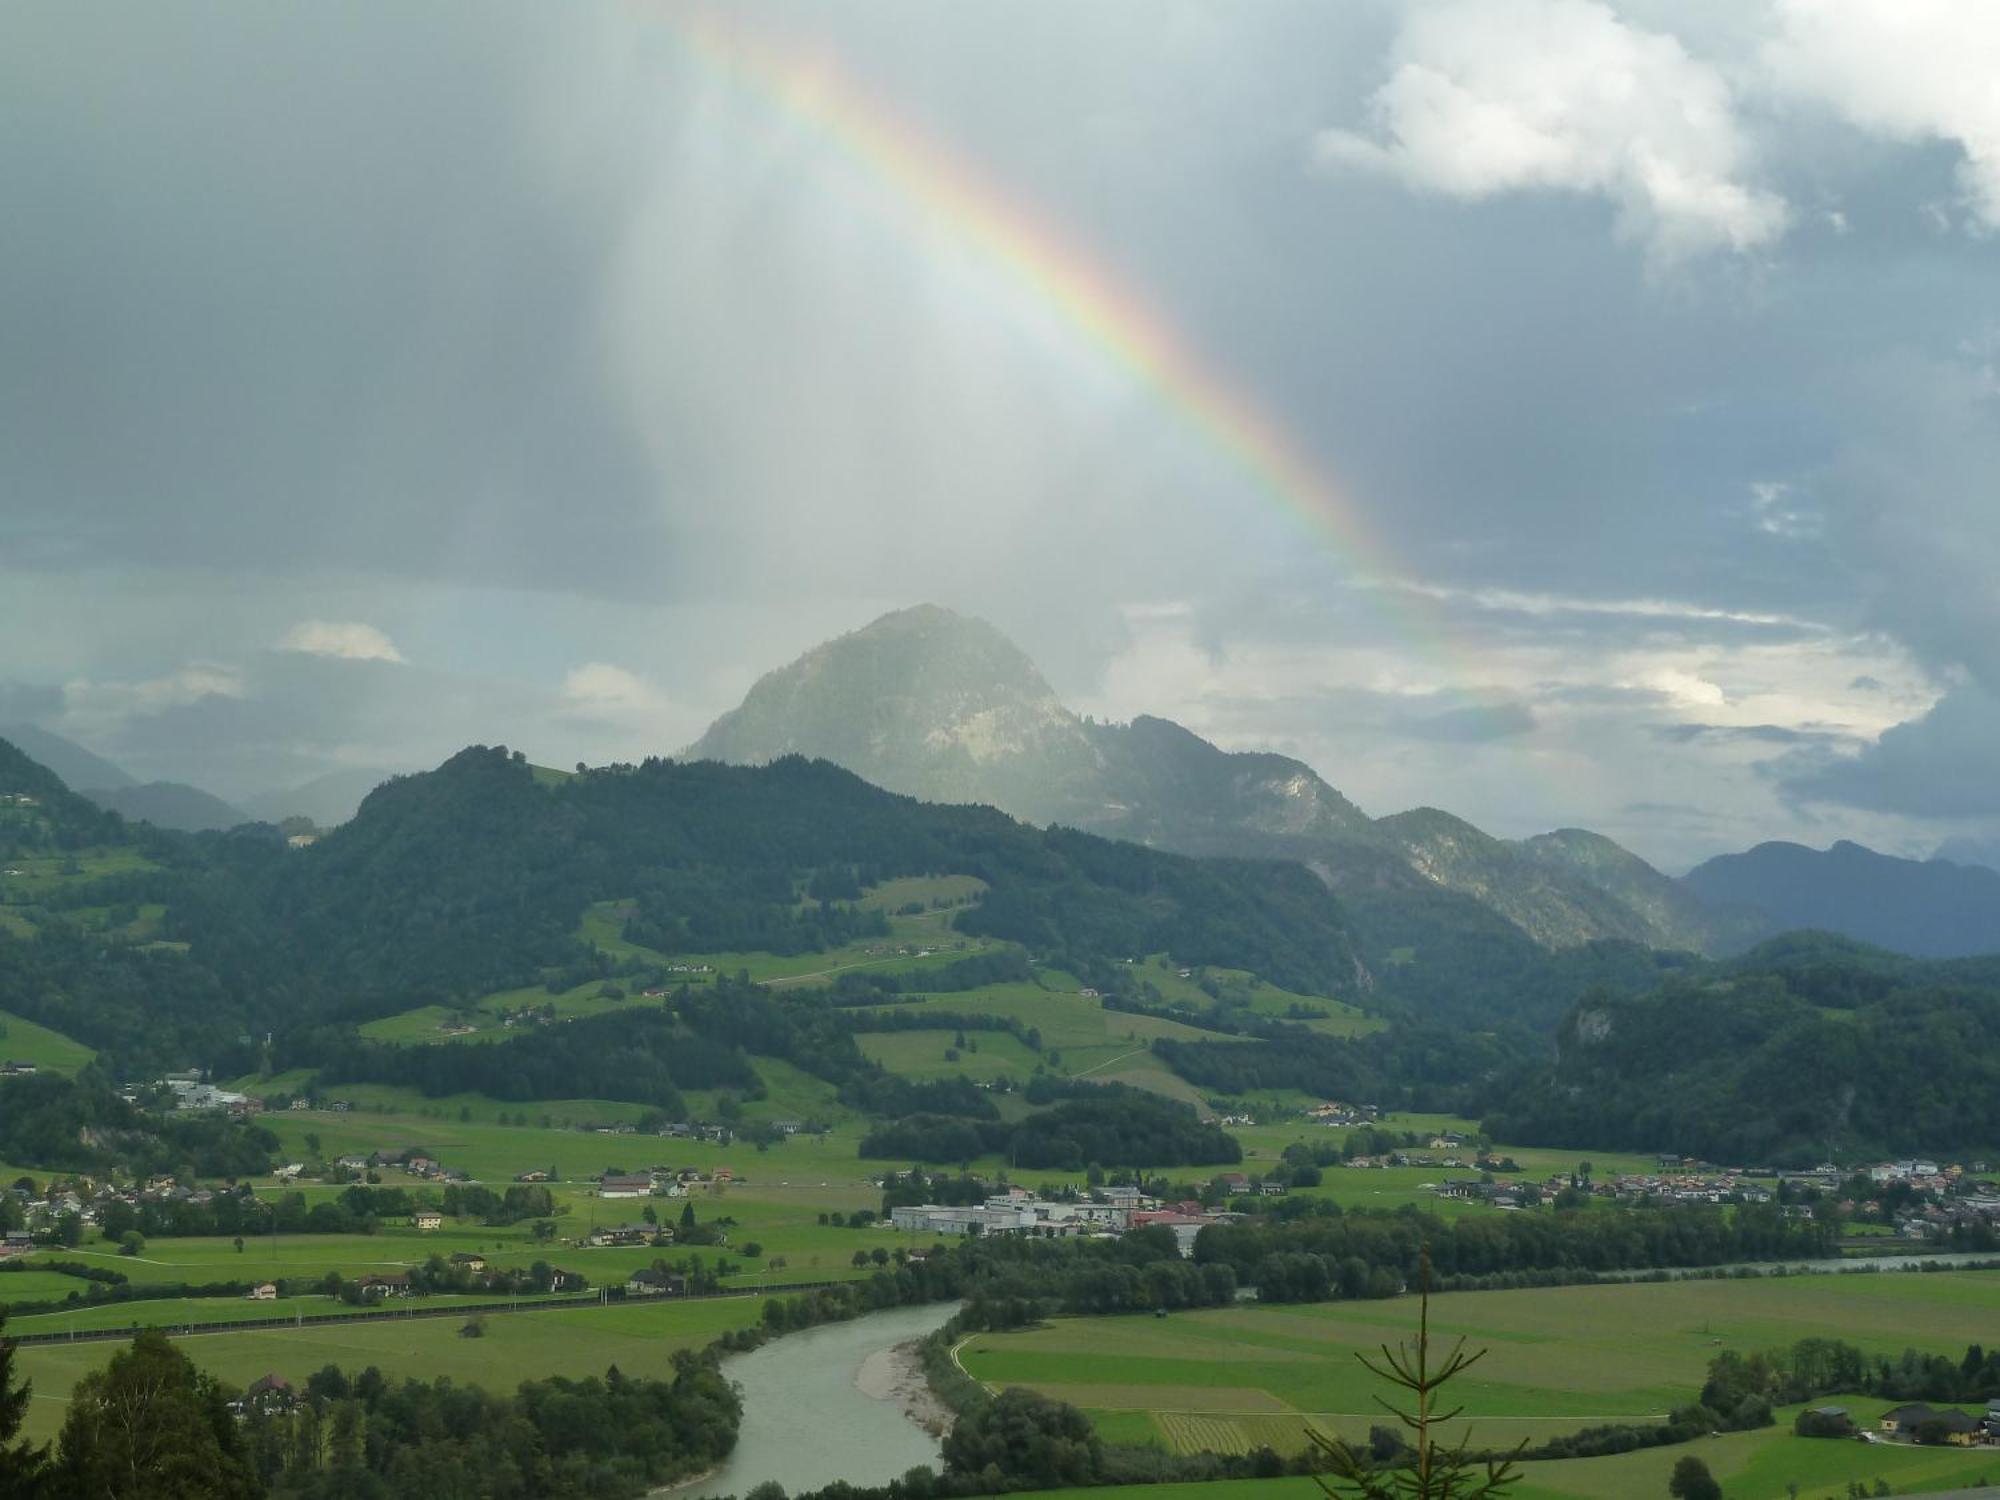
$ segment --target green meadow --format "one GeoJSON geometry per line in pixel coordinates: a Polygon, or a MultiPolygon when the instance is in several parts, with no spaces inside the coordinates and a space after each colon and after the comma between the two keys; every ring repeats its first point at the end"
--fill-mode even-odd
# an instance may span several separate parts
{"type": "MultiPolygon", "coordinates": [[[[1675,1462],[1692,1452],[1707,1464],[1731,1500],[1840,1500],[1854,1479],[1871,1489],[1879,1479],[1900,1496],[2000,1483],[2000,1452],[1802,1439],[1790,1435],[1788,1424],[1796,1408],[1779,1411],[1780,1427],[1759,1432],[1729,1434],[1704,1442],[1606,1457],[1523,1464],[1522,1481],[1507,1492],[1509,1500],[1662,1500],[1675,1462]]],[[[1056,1496],[1095,1500],[1323,1500],[1323,1493],[1310,1477],[1115,1487],[1027,1493],[1020,1500],[1055,1500],[1056,1496]]]]}
{"type": "MultiPolygon", "coordinates": [[[[449,1378],[462,1383],[510,1389],[521,1380],[550,1375],[601,1375],[612,1363],[628,1374],[668,1378],[674,1351],[704,1345],[723,1332],[756,1323],[763,1303],[750,1296],[698,1301],[628,1302],[487,1316],[482,1338],[467,1338],[455,1317],[409,1319],[195,1335],[176,1342],[202,1368],[238,1387],[271,1372],[297,1383],[329,1363],[354,1373],[373,1364],[395,1377],[449,1378]]],[[[78,1380],[108,1360],[119,1342],[26,1346],[16,1354],[20,1373],[34,1382],[27,1435],[46,1439],[59,1428],[68,1395],[78,1380]]]]}
{"type": "MultiPolygon", "coordinates": [[[[2000,1273],[1825,1275],[1449,1294],[1432,1299],[1433,1335],[1487,1349],[1479,1365],[1453,1385],[1452,1397],[1468,1414],[1453,1430],[1480,1445],[1510,1446],[1608,1422],[1655,1419],[1694,1397],[1716,1352],[1781,1347],[1807,1336],[1837,1337],[1886,1355],[1912,1346],[1953,1356],[2000,1321],[2000,1273]]],[[[1062,1318],[1028,1331],[973,1336],[956,1351],[962,1367],[991,1387],[1022,1385],[1079,1405],[1120,1441],[1151,1441],[1176,1451],[1245,1451],[1261,1444],[1295,1450],[1303,1445],[1306,1423],[1359,1440],[1381,1416],[1374,1397],[1385,1392],[1356,1358],[1414,1335],[1416,1300],[1268,1306],[1252,1304],[1152,1318],[1062,1318]]]]}
{"type": "Polygon", "coordinates": [[[33,1063],[39,1070],[72,1076],[86,1066],[95,1055],[94,1050],[60,1033],[0,1010],[0,1060],[33,1063]]]}

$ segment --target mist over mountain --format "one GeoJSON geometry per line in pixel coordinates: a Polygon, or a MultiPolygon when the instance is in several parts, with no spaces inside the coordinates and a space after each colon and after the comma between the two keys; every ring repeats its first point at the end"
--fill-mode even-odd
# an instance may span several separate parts
{"type": "Polygon", "coordinates": [[[153,782],[124,787],[84,789],[82,795],[129,820],[149,822],[158,827],[191,832],[228,829],[253,820],[250,815],[198,787],[176,782],[153,782]]]}
{"type": "Polygon", "coordinates": [[[1436,900],[1444,892],[1468,898],[1547,949],[1609,939],[1711,952],[1740,947],[1768,929],[1754,913],[1720,910],[1610,840],[1581,830],[1565,830],[1517,843],[1499,839],[1448,813],[1427,807],[1374,821],[1305,763],[1274,753],[1225,751],[1169,720],[1143,715],[1126,724],[1098,723],[1069,711],[1025,654],[991,625],[930,604],[893,612],[766,675],[683,754],[688,758],[757,764],[794,752],[831,760],[886,788],[929,800],[987,802],[1030,822],[1063,824],[1184,853],[1297,859],[1347,898],[1410,930],[1463,928],[1463,904],[1436,900]]]}
{"type": "Polygon", "coordinates": [[[1956,835],[1943,841],[1933,853],[1931,858],[1965,865],[1973,865],[2000,871],[2000,836],[1956,835]]]}
{"type": "Polygon", "coordinates": [[[53,772],[69,789],[96,788],[115,790],[139,786],[139,780],[121,767],[70,739],[28,723],[0,725],[0,736],[41,766],[53,772]]]}
{"type": "Polygon", "coordinates": [[[1845,840],[1822,852],[1784,841],[1763,843],[1744,853],[1719,856],[1690,871],[1684,882],[1709,900],[1756,906],[1785,928],[1819,928],[1840,932],[1897,952],[1926,957],[1966,956],[2000,951],[2000,871],[1942,860],[1915,861],[1882,854],[1845,840]]]}
{"type": "Polygon", "coordinates": [[[304,816],[323,829],[351,821],[363,800],[374,788],[399,773],[381,768],[358,768],[331,772],[289,789],[266,793],[245,799],[242,805],[259,820],[276,823],[292,817],[304,816]]]}

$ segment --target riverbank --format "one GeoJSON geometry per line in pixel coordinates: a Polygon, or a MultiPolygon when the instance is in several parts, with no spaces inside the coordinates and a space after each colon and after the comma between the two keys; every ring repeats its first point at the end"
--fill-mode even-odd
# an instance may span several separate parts
{"type": "Polygon", "coordinates": [[[742,1392],[743,1416],[735,1450],[719,1469],[653,1494],[683,1500],[745,1495],[762,1483],[777,1483],[793,1494],[811,1491],[840,1480],[863,1487],[884,1485],[915,1467],[939,1465],[941,1434],[949,1427],[949,1413],[932,1397],[919,1360],[918,1343],[954,1315],[957,1303],[934,1303],[890,1309],[773,1338],[755,1350],[726,1357],[721,1370],[742,1392]]]}
{"type": "Polygon", "coordinates": [[[933,1438],[941,1440],[950,1430],[956,1416],[932,1388],[922,1358],[922,1340],[912,1338],[892,1347],[874,1351],[864,1358],[854,1373],[854,1385],[873,1400],[897,1402],[905,1416],[933,1438]]]}

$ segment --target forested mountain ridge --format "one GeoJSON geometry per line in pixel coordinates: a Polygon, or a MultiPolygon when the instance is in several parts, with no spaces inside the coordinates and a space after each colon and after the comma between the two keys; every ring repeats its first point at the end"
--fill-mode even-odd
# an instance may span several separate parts
{"type": "Polygon", "coordinates": [[[1301,761],[1275,753],[1227,752],[1172,722],[1143,714],[1125,725],[1084,720],[1066,708],[1023,653],[990,625],[929,605],[893,612],[758,679],[740,707],[723,715],[683,756],[756,764],[793,752],[824,757],[892,790],[937,801],[984,801],[1034,823],[1055,822],[1180,852],[1294,859],[1344,895],[1370,891],[1402,930],[1454,931],[1466,914],[1466,896],[1546,949],[1609,939],[1710,952],[1725,951],[1767,929],[1742,913],[1720,913],[1608,839],[1571,829],[1516,845],[1431,808],[1374,821],[1301,761]]]}
{"type": "Polygon", "coordinates": [[[0,724],[0,737],[60,778],[67,787],[77,791],[86,787],[114,789],[137,786],[140,780],[121,767],[70,739],[29,724],[0,724]]]}
{"type": "Polygon", "coordinates": [[[67,787],[59,777],[6,740],[0,738],[0,853],[12,857],[40,850],[71,849],[124,835],[123,821],[67,787]]]}
{"type": "MultiPolygon", "coordinates": [[[[602,973],[603,956],[579,934],[585,908],[609,898],[630,904],[632,930],[658,952],[812,952],[866,935],[871,915],[839,898],[886,878],[951,872],[983,881],[984,899],[954,917],[961,931],[1100,960],[1154,952],[1256,972],[1306,993],[1349,993],[1366,980],[1337,899],[1305,870],[1280,862],[1197,860],[1063,830],[1036,831],[986,807],[929,806],[876,788],[837,766],[791,757],[762,769],[660,761],[543,778],[519,754],[475,746],[428,773],[394,779],[371,793],[353,821],[304,850],[289,850],[268,826],[193,837],[151,832],[153,861],[51,895],[36,938],[0,937],[0,1005],[120,1056],[179,1048],[214,1060],[244,1034],[335,1026],[524,985],[567,971],[602,973]],[[147,943],[74,928],[62,911],[143,903],[165,907],[147,943]]],[[[0,780],[26,791],[38,819],[82,819],[74,836],[110,844],[132,833],[10,747],[0,746],[0,780]]]]}
{"type": "Polygon", "coordinates": [[[1117,954],[1169,950],[1191,962],[1231,963],[1322,994],[1354,987],[1358,970],[1338,902],[1306,874],[1281,863],[1193,860],[1061,830],[1036,831],[986,807],[933,806],[883,791],[831,763],[789,757],[761,768],[663,761],[593,770],[549,786],[515,755],[476,747],[428,774],[394,779],[369,796],[354,820],[287,864],[271,888],[271,915],[293,927],[308,948],[366,932],[369,952],[347,958],[349,976],[371,991],[387,991],[390,969],[408,964],[440,986],[465,973],[480,987],[503,969],[559,962],[585,906],[596,899],[633,898],[641,922],[681,952],[761,947],[838,918],[839,908],[799,898],[798,883],[813,871],[839,871],[853,882],[944,872],[975,875],[989,887],[983,901],[958,919],[963,929],[1044,946],[1117,954]]]}
{"type": "Polygon", "coordinates": [[[1834,929],[1895,951],[1929,957],[1948,957],[2000,951],[2000,871],[1941,859],[1918,861],[1885,855],[1843,840],[1823,852],[1787,842],[1767,842],[1742,853],[1719,856],[1695,868],[1684,878],[1687,886],[1712,902],[1759,906],[1781,927],[1834,929]]]}
{"type": "Polygon", "coordinates": [[[1794,1165],[1853,1156],[1985,1148],[2000,1137],[2000,960],[1915,961],[1826,934],[1795,934],[1730,963],[1693,969],[1639,995],[1590,994],[1578,1002],[1556,1031],[1554,1060],[1498,1087],[1486,1113],[1486,1127],[1509,1140],[1541,1145],[1592,1139],[1610,1147],[1691,1153],[1719,1162],[1794,1165]]]}

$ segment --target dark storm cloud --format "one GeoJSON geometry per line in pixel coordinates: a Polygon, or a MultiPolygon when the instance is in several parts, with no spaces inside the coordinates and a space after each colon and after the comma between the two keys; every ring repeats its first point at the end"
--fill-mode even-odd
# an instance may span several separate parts
{"type": "Polygon", "coordinates": [[[1781,759],[1771,768],[1785,794],[1801,802],[1837,805],[1930,819],[1975,818],[2000,814],[2000,700],[1980,686],[1968,685],[1950,691],[1924,716],[1891,728],[1855,755],[1804,752],[1781,759]]]}
{"type": "Polygon", "coordinates": [[[985,615],[1021,639],[1066,692],[1122,680],[1128,711],[1169,706],[1190,672],[1237,743],[1332,735],[1388,802],[1438,801],[1484,819],[1517,818],[1521,767],[1556,741],[1603,772],[1565,777],[1563,822],[1711,796],[1747,835],[1829,808],[1909,810],[1917,739],[1931,764],[2000,752],[1991,722],[1944,707],[1868,752],[1730,779],[1749,749],[1847,716],[1875,726],[1963,672],[1997,691],[1994,367],[2000,302],[1983,165],[1965,91],[1924,87],[1968,69],[1956,41],[1869,77],[1771,7],[1446,0],[1434,5],[741,4],[718,14],[838,57],[858,90],[1035,217],[1122,297],[1159,315],[1207,382],[1293,439],[1335,500],[1268,493],[1188,403],[1162,396],[953,220],[746,84],[691,63],[668,6],[189,4],[24,7],[0,53],[0,464],[0,618],[36,708],[168,773],[215,765],[247,787],[328,763],[423,764],[454,744],[560,718],[581,755],[622,754],[716,710],[777,659],[893,605],[929,598],[985,615]],[[1462,135],[1397,81],[1409,63],[1455,78],[1465,99],[1527,116],[1559,148],[1531,161],[1462,135]],[[263,654],[300,618],[385,629],[407,660],[325,665],[263,654]],[[1698,192],[1667,202],[1640,150],[1658,149],[1698,192]],[[254,584],[285,603],[224,611],[216,595],[254,584]],[[1633,86],[1615,110],[1583,86],[1608,68],[1633,86]],[[1654,732],[1714,712],[1769,723],[1654,732]],[[88,611],[48,614],[63,588],[89,593],[88,611]]]}
{"type": "Polygon", "coordinates": [[[1851,742],[1854,736],[1836,730],[1801,728],[1770,724],[1748,725],[1725,725],[1698,723],[1677,723],[1655,727],[1654,732],[1661,740],[1682,745],[1707,740],[1754,744],[1800,745],[1851,742]]]}
{"type": "Polygon", "coordinates": [[[261,7],[68,5],[17,12],[0,70],[0,183],[8,198],[0,318],[15,356],[0,364],[0,452],[10,487],[0,535],[11,565],[62,569],[103,564],[454,577],[619,589],[672,559],[644,466],[608,399],[595,340],[602,263],[615,236],[617,175],[559,129],[567,89],[565,19],[523,6],[494,26],[446,6],[420,13],[279,3],[261,7]]]}

